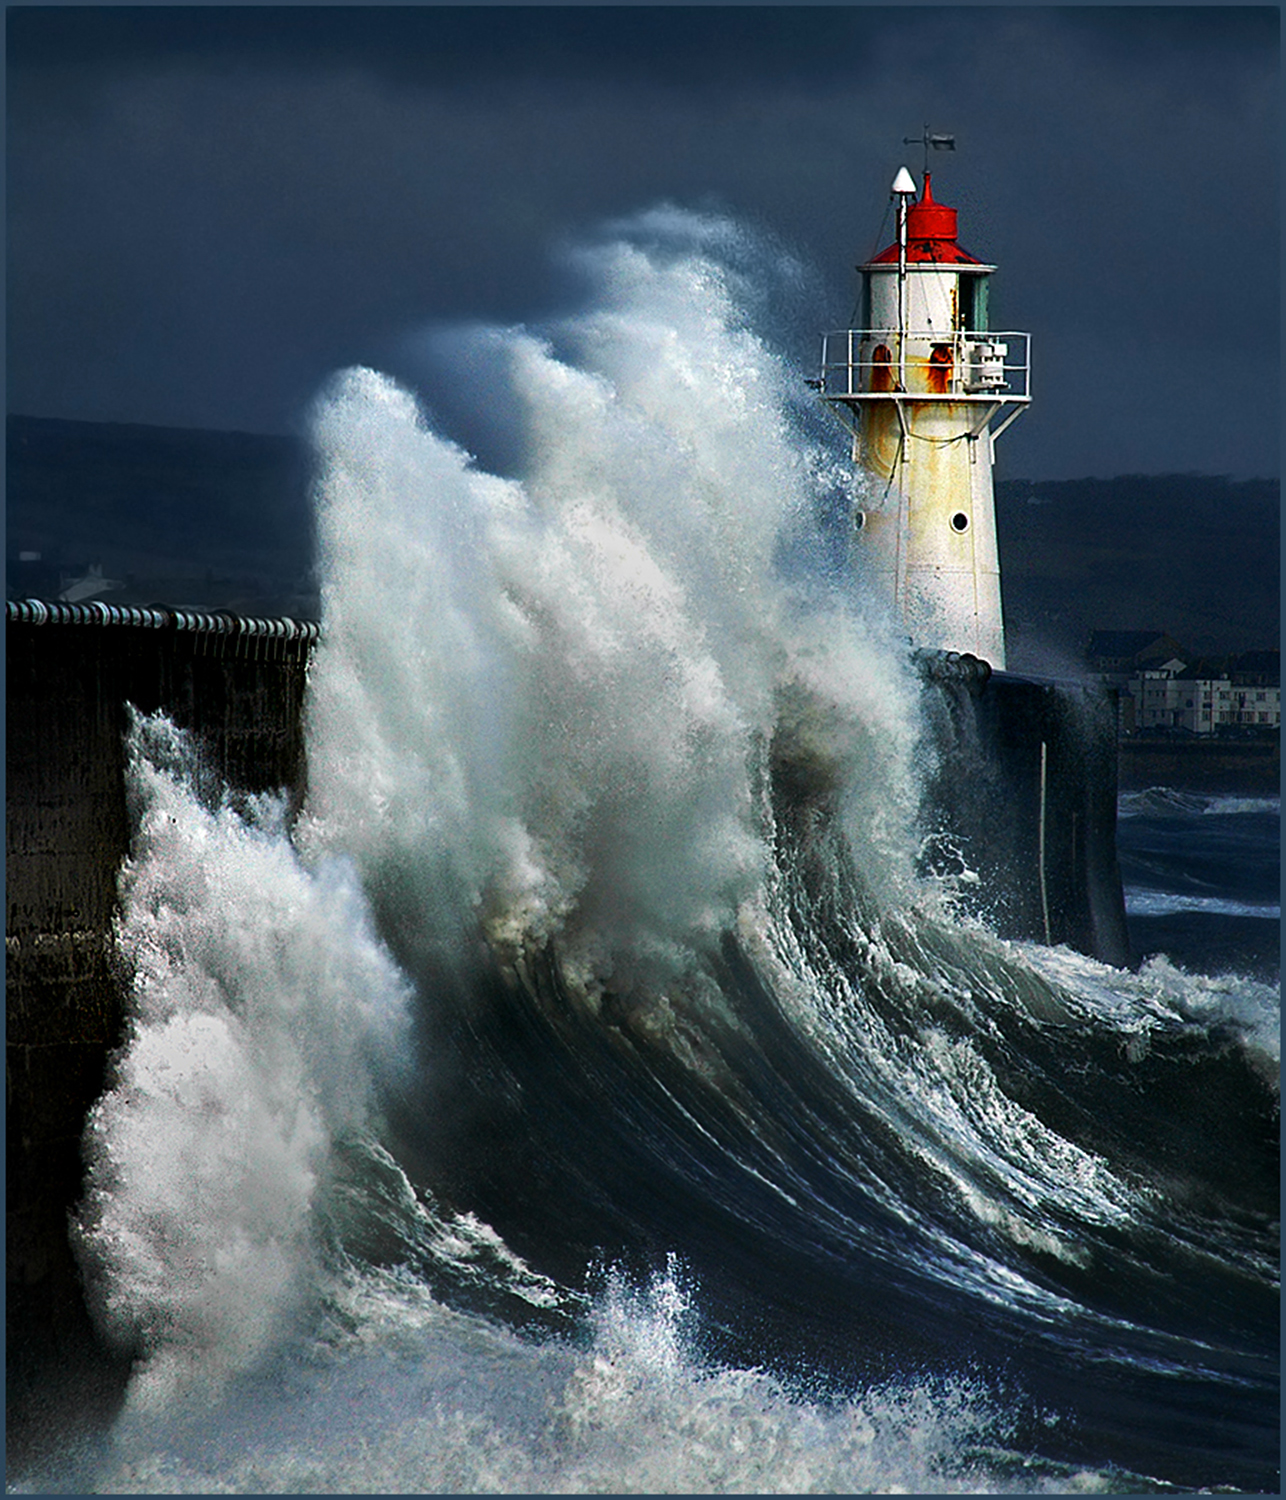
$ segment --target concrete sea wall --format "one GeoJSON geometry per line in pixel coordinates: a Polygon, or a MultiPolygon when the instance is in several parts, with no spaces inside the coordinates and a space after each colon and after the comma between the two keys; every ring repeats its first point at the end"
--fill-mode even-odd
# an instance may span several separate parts
{"type": "Polygon", "coordinates": [[[932,819],[941,831],[928,859],[945,874],[973,871],[979,878],[971,905],[1002,936],[1065,945],[1120,967],[1131,959],[1116,843],[1118,772],[1115,693],[1101,687],[994,672],[973,658],[925,652],[920,658],[938,763],[927,794],[932,819]]]}
{"type": "Polygon", "coordinates": [[[1240,741],[1211,737],[1174,739],[1140,736],[1122,740],[1119,746],[1120,781],[1123,789],[1138,790],[1157,785],[1203,793],[1235,793],[1241,795],[1275,796],[1280,794],[1280,733],[1240,741]]]}

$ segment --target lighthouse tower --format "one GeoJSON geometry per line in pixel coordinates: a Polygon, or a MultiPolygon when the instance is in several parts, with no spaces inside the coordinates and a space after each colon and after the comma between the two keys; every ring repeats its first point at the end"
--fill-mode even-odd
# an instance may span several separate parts
{"type": "Polygon", "coordinates": [[[824,336],[819,392],[853,436],[853,459],[873,481],[853,517],[853,547],[898,611],[915,645],[972,654],[1003,670],[1005,653],[992,475],[994,441],[1029,403],[1029,335],[988,331],[988,277],[997,269],[970,255],[957,241],[957,211],[934,200],[928,173],[918,202],[914,180],[904,167],[891,185],[897,213],[897,240],[860,267],[862,326],[824,336]]]}

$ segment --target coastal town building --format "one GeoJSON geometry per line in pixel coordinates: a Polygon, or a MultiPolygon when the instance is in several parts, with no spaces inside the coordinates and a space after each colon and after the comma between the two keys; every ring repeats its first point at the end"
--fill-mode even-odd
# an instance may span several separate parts
{"type": "Polygon", "coordinates": [[[1167,633],[1157,631],[1133,630],[1129,631],[1093,631],[1085,654],[1092,673],[1113,685],[1120,686],[1144,670],[1180,671],[1192,657],[1185,647],[1167,633]]]}
{"type": "Polygon", "coordinates": [[[1253,651],[1218,657],[1200,657],[1163,632],[1098,632],[1092,633],[1087,651],[1088,664],[1099,678],[1119,689],[1119,727],[1123,734],[1164,732],[1199,735],[1244,735],[1280,731],[1280,653],[1275,650],[1253,651]]]}

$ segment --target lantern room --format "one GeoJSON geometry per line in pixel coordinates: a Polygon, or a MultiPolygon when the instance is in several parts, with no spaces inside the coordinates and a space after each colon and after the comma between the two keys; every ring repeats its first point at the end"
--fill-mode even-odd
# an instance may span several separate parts
{"type": "Polygon", "coordinates": [[[980,332],[988,328],[987,295],[988,278],[997,268],[978,259],[958,244],[957,210],[934,200],[930,176],[926,176],[922,196],[906,209],[904,256],[897,241],[857,268],[862,276],[862,307],[859,322],[865,328],[894,331],[900,327],[928,332],[980,332]],[[901,323],[898,316],[899,279],[904,281],[905,304],[901,323]]]}

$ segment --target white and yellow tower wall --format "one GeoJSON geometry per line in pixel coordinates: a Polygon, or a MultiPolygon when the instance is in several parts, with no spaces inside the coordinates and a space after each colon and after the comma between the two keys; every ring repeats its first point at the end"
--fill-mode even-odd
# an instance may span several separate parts
{"type": "Polygon", "coordinates": [[[868,475],[867,495],[853,516],[853,546],[863,554],[864,570],[892,602],[915,646],[972,654],[1003,670],[1006,661],[992,477],[994,440],[1030,402],[1028,335],[988,330],[987,279],[996,268],[972,257],[956,241],[956,210],[934,202],[928,176],[919,202],[910,202],[916,186],[904,168],[893,184],[898,223],[896,242],[861,267],[863,326],[825,336],[819,392],[853,434],[853,460],[868,475]]]}

